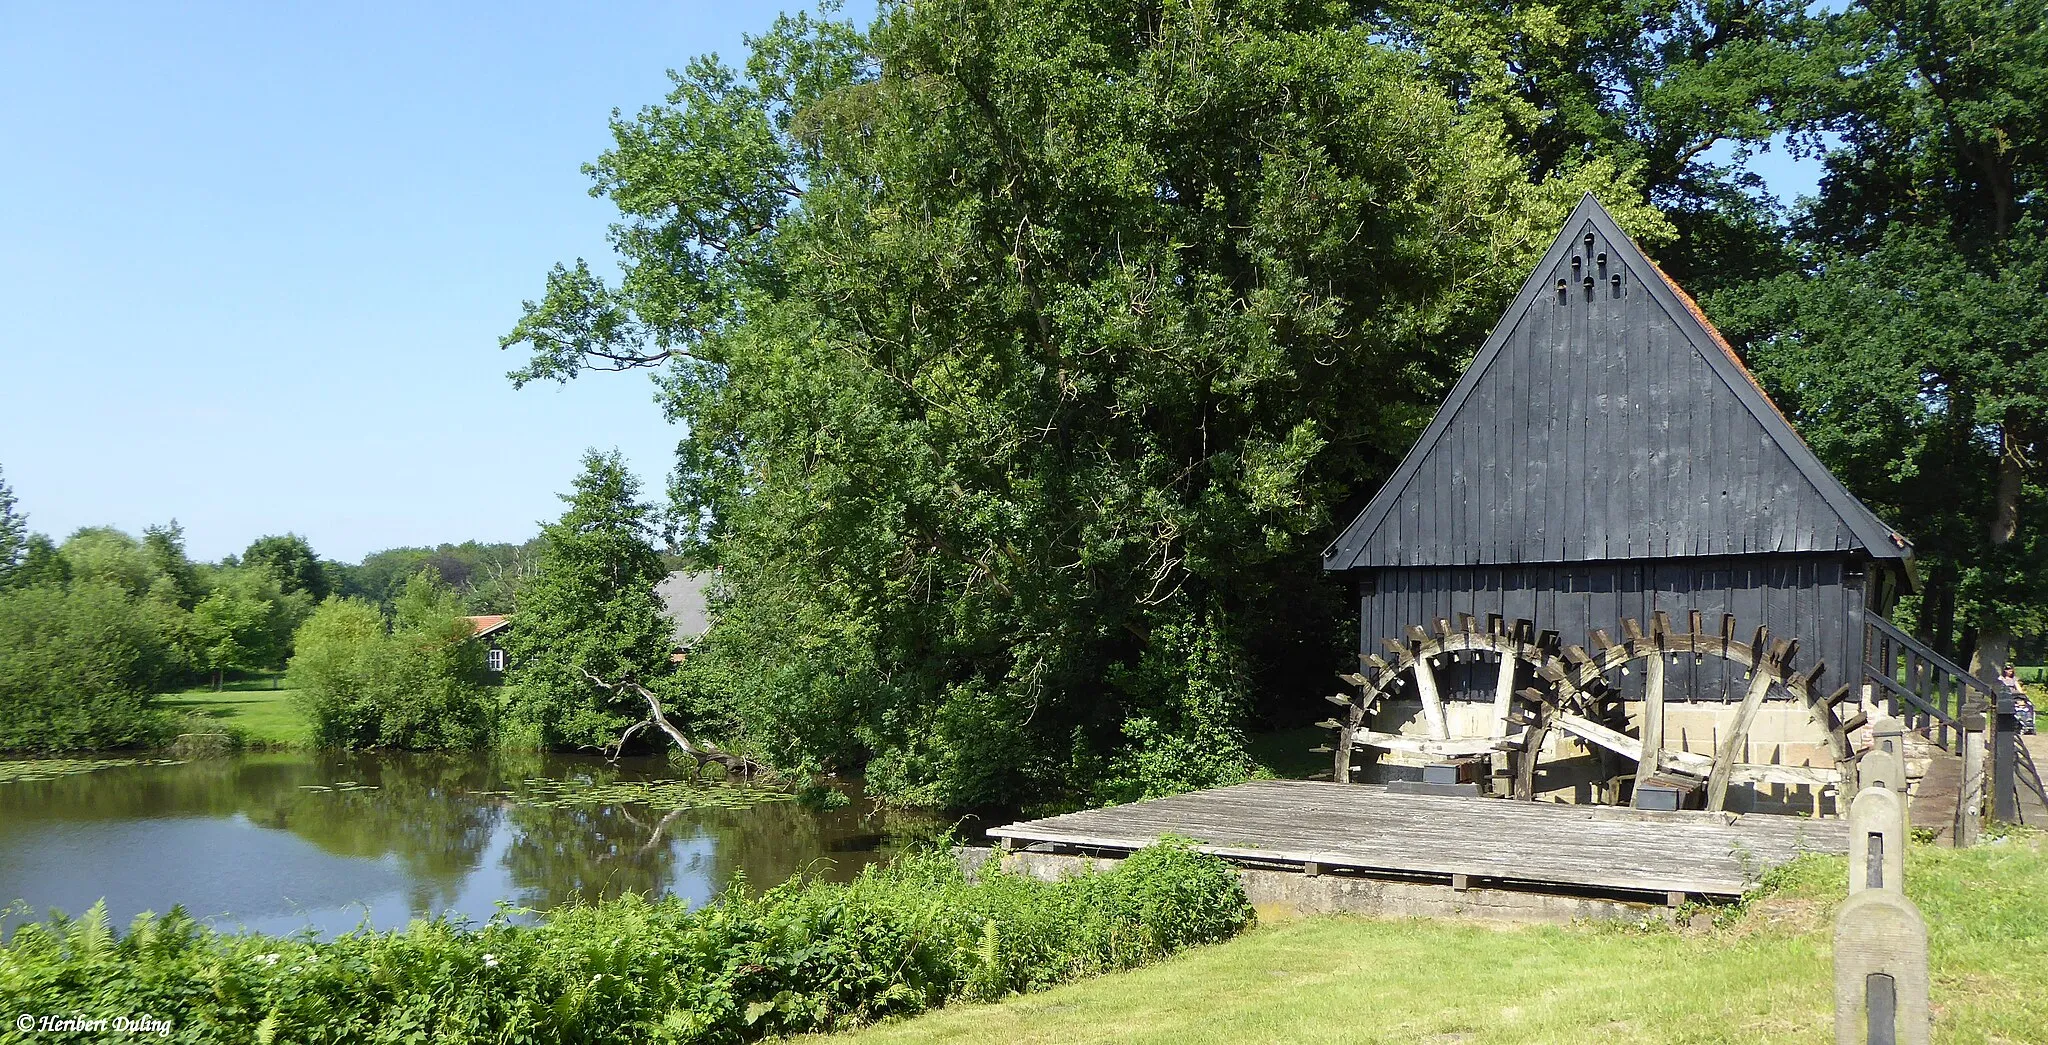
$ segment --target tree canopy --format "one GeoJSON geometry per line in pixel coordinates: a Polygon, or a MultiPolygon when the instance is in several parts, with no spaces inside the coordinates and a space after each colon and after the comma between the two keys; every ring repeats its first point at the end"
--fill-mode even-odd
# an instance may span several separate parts
{"type": "Polygon", "coordinates": [[[590,675],[612,685],[629,676],[649,686],[665,686],[671,671],[672,629],[653,590],[668,570],[652,544],[657,514],[639,498],[639,484],[618,453],[587,452],[561,519],[543,528],[535,570],[519,590],[519,614],[505,641],[508,664],[506,695],[507,730],[516,742],[550,748],[603,748],[618,741],[622,729],[645,715],[619,706],[632,699],[593,686],[590,675]]]}
{"type": "Polygon", "coordinates": [[[2048,327],[2039,307],[2048,287],[2048,25],[2041,3],[1906,5],[1882,1],[1859,3],[1808,23],[1807,58],[1816,73],[1795,130],[1820,142],[1834,135],[1820,189],[1793,226],[1798,254],[1786,271],[1707,299],[1806,436],[1847,483],[1914,541],[1925,586],[1905,609],[1917,629],[1944,650],[1972,659],[1987,677],[2006,661],[2014,632],[2039,634],[2048,623],[2048,542],[2036,522],[2048,508],[2039,465],[2048,427],[2048,327]]]}
{"type": "Polygon", "coordinates": [[[948,804],[1141,794],[1244,774],[1241,730],[1281,694],[1298,707],[1337,662],[1340,604],[1319,575],[1319,546],[1402,452],[1577,196],[1599,189],[1634,232],[1658,243],[1671,229],[1642,202],[1634,166],[1597,157],[1536,177],[1493,112],[1463,108],[1374,27],[1333,7],[1274,3],[1112,11],[1070,3],[889,5],[870,29],[813,16],[786,17],[753,41],[744,72],[701,58],[677,75],[668,101],[614,121],[614,145],[589,171],[623,216],[612,232],[624,276],[611,284],[583,263],[558,268],[505,343],[533,350],[516,382],[659,363],[667,411],[686,427],[673,486],[680,539],[725,576],[729,599],[684,673],[708,712],[724,714],[787,766],[866,765],[872,788],[948,804]]]}
{"type": "Polygon", "coordinates": [[[267,570],[276,576],[283,591],[288,594],[305,593],[316,603],[331,593],[329,572],[304,537],[289,533],[259,537],[248,546],[240,558],[242,565],[267,570]]]}

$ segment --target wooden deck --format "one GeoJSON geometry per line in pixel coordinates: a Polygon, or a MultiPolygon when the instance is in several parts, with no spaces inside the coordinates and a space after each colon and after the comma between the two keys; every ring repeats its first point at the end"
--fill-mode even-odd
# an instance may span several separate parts
{"type": "Polygon", "coordinates": [[[1274,780],[1010,824],[987,832],[1014,847],[1047,843],[1054,847],[1114,852],[1135,850],[1170,834],[1194,839],[1200,849],[1230,860],[1404,876],[1451,877],[1452,883],[1648,894],[1740,895],[1760,873],[1805,851],[1841,853],[1848,851],[1847,822],[1760,814],[1666,812],[1390,792],[1370,785],[1274,780]]]}

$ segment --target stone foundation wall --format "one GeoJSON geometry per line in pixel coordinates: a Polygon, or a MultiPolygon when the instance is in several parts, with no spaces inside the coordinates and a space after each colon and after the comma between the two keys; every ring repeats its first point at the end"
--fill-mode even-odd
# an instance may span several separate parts
{"type": "MultiPolygon", "coordinates": [[[[1248,898],[1255,906],[1298,914],[1355,914],[1382,917],[1464,918],[1516,923],[1567,923],[1582,919],[1637,921],[1671,916],[1669,907],[1617,900],[1477,887],[1460,890],[1449,885],[1333,874],[1310,875],[1296,871],[1239,868],[1248,898]]],[[[1091,857],[1025,850],[1000,855],[1003,869],[1048,881],[1089,870],[1106,870],[1121,861],[1116,858],[1091,857]]],[[[961,846],[954,851],[971,876],[997,856],[997,850],[961,846]]]]}

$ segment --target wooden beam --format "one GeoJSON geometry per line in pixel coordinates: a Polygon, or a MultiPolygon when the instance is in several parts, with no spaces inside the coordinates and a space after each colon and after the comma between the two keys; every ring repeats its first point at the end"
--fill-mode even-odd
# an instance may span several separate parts
{"type": "Polygon", "coordinates": [[[1730,779],[1736,782],[1755,784],[1767,784],[1780,783],[1795,786],[1821,787],[1840,784],[1842,775],[1839,770],[1830,768],[1768,764],[1738,764],[1731,768],[1730,779]]]}
{"type": "Polygon", "coordinates": [[[1419,655],[1414,658],[1413,668],[1418,690],[1422,703],[1425,724],[1431,738],[1444,739],[1450,737],[1445,711],[1440,697],[1434,672],[1427,656],[1419,655]]]}
{"type": "MultiPolygon", "coordinates": [[[[1647,659],[1641,747],[1637,778],[1638,783],[1661,770],[1664,740],[1665,712],[1665,661],[1660,652],[1652,651],[1647,659]]],[[[1639,805],[1642,792],[1638,789],[1632,797],[1632,804],[1639,805]]]]}
{"type": "MultiPolygon", "coordinates": [[[[1554,720],[1557,726],[1578,737],[1627,758],[1640,762],[1644,748],[1640,741],[1603,724],[1569,713],[1559,713],[1554,720]]],[[[1685,752],[1662,752],[1660,762],[1677,770],[1692,773],[1704,773],[1711,768],[1713,761],[1706,756],[1685,752]]]]}
{"type": "Polygon", "coordinates": [[[1607,749],[1632,760],[1639,760],[1642,750],[1640,742],[1604,725],[1574,714],[1562,712],[1555,716],[1555,723],[1566,731],[1591,743],[1607,749]]]}
{"type": "Polygon", "coordinates": [[[1465,737],[1444,739],[1426,738],[1361,729],[1354,729],[1351,737],[1355,743],[1387,749],[1440,757],[1462,757],[1492,753],[1501,744],[1511,743],[1510,739],[1488,737],[1484,738],[1465,737]]]}
{"type": "MultiPolygon", "coordinates": [[[[1747,736],[1772,682],[1772,675],[1759,665],[1752,673],[1751,684],[1717,752],[1708,782],[1707,807],[1709,811],[1723,810],[1733,768],[1746,746],[1747,736]]],[[[1767,636],[1764,628],[1758,627],[1757,646],[1762,647],[1767,636]]]]}
{"type": "MultiPolygon", "coordinates": [[[[1493,710],[1493,731],[1496,736],[1506,737],[1511,729],[1509,718],[1512,711],[1514,687],[1519,659],[1511,652],[1502,654],[1496,681],[1493,710]]],[[[1495,756],[1491,770],[1494,776],[1503,775],[1508,768],[1509,755],[1502,753],[1495,756]]]]}
{"type": "Polygon", "coordinates": [[[1534,797],[1534,780],[1536,766],[1551,726],[1550,716],[1539,711],[1539,717],[1536,724],[1528,730],[1528,739],[1517,758],[1512,797],[1517,800],[1532,801],[1534,797]]]}

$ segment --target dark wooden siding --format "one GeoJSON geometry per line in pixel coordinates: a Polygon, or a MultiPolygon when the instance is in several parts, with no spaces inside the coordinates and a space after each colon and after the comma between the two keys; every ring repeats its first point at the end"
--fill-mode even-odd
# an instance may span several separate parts
{"type": "MultiPolygon", "coordinates": [[[[1828,679],[1842,680],[1861,656],[1860,611],[1864,600],[1859,563],[1840,556],[1770,556],[1469,568],[1386,568],[1370,571],[1361,600],[1361,650],[1380,651],[1382,638],[1399,638],[1408,626],[1469,613],[1483,622],[1488,614],[1532,621],[1539,630],[1556,630],[1564,642],[1588,645],[1593,629],[1621,638],[1620,619],[1633,616],[1647,628],[1654,610],[1667,611],[1676,626],[1685,628],[1690,610],[1701,611],[1710,629],[1718,629],[1722,613],[1734,613],[1743,642],[1762,624],[1776,636],[1801,640],[1795,667],[1803,670],[1819,659],[1829,664],[1828,679]]],[[[1731,673],[1712,657],[1697,665],[1685,658],[1667,673],[1672,699],[1739,700],[1745,689],[1739,668],[1731,673]]],[[[1476,669],[1451,667],[1440,674],[1448,696],[1490,701],[1496,668],[1485,664],[1476,669]]],[[[1639,670],[1619,680],[1626,692],[1639,696],[1642,674],[1639,670]]]]}
{"type": "Polygon", "coordinates": [[[1537,278],[1546,289],[1565,279],[1567,290],[1544,289],[1518,315],[1507,317],[1508,339],[1398,491],[1384,520],[1358,544],[1357,566],[1505,564],[1849,551],[1860,546],[1850,527],[1794,461],[1776,438],[1724,377],[1701,353],[1722,351],[1699,337],[1691,315],[1678,316],[1643,282],[1662,278],[1623,263],[1637,252],[1619,249],[1587,224],[1579,231],[1596,235],[1590,251],[1579,241],[1537,278]],[[1582,285],[1587,273],[1597,280],[1590,293],[1582,285]]]}

